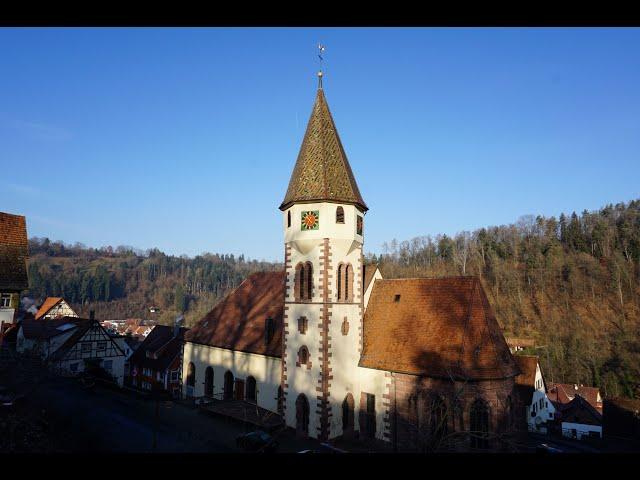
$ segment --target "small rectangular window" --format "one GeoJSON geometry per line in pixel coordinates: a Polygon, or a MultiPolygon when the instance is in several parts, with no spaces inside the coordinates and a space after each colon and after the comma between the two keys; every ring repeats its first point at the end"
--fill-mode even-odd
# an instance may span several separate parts
{"type": "Polygon", "coordinates": [[[394,297],[394,302],[396,302],[396,303],[400,301],[401,296],[400,294],[396,294],[394,297]]]}
{"type": "Polygon", "coordinates": [[[90,353],[92,349],[92,345],[90,342],[86,342],[81,344],[81,349],[82,353],[90,353]]]}
{"type": "Polygon", "coordinates": [[[100,341],[102,342],[97,342],[97,351],[104,351],[106,348],[106,341],[100,341]]]}
{"type": "Polygon", "coordinates": [[[6,308],[10,307],[11,301],[11,295],[9,294],[1,294],[0,297],[0,307],[5,308],[6,308]]]}

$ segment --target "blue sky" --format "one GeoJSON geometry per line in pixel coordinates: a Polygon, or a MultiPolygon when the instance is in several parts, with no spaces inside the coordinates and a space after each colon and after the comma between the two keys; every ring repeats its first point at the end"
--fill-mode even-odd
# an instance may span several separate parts
{"type": "Polygon", "coordinates": [[[241,254],[251,258],[281,261],[284,250],[279,205],[284,196],[315,96],[318,42],[325,44],[325,93],[363,197],[370,208],[366,218],[365,251],[381,252],[383,242],[511,223],[524,214],[556,215],[640,198],[640,29],[636,28],[475,28],[145,28],[21,29],[2,28],[0,38],[0,211],[27,215],[28,235],[91,245],[131,245],[143,249],[157,247],[168,253],[194,255],[207,251],[241,254]]]}

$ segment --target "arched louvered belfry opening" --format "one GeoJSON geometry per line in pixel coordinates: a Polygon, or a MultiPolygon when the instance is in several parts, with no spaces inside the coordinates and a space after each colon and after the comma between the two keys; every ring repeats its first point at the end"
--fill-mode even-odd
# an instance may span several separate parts
{"type": "Polygon", "coordinates": [[[352,437],[354,433],[355,414],[354,413],[355,402],[352,394],[348,393],[343,401],[342,406],[342,420],[343,436],[348,437],[352,437]]]}
{"type": "Polygon", "coordinates": [[[234,376],[231,371],[226,371],[224,377],[224,399],[229,400],[233,398],[234,376]]]}
{"type": "Polygon", "coordinates": [[[252,376],[248,376],[246,383],[246,399],[248,402],[257,403],[257,388],[256,379],[252,376]]]}
{"type": "Polygon", "coordinates": [[[343,277],[344,275],[345,265],[341,263],[341,264],[338,265],[337,274],[337,297],[339,301],[344,300],[343,287],[344,282],[343,277]]]}
{"type": "Polygon", "coordinates": [[[470,447],[476,449],[489,449],[489,409],[486,402],[481,399],[476,399],[471,406],[469,421],[470,423],[470,447]]]}
{"type": "Polygon", "coordinates": [[[301,437],[307,437],[309,432],[309,403],[306,396],[304,394],[300,394],[296,400],[296,434],[301,437]]]}
{"type": "Polygon", "coordinates": [[[305,283],[306,292],[305,300],[311,300],[313,296],[313,266],[311,262],[307,262],[305,266],[306,281],[305,283]]]}
{"type": "Polygon", "coordinates": [[[195,365],[191,361],[188,366],[186,380],[186,396],[189,398],[194,397],[195,379],[195,365]]]}
{"type": "Polygon", "coordinates": [[[344,297],[345,301],[351,301],[353,296],[353,269],[351,264],[347,264],[345,268],[344,287],[344,297]]]}
{"type": "Polygon", "coordinates": [[[205,372],[204,395],[209,397],[213,397],[214,374],[213,368],[210,366],[206,368],[205,372]]]}
{"type": "Polygon", "coordinates": [[[336,209],[336,223],[340,224],[344,224],[345,223],[344,216],[344,209],[342,206],[338,206],[336,209]]]}

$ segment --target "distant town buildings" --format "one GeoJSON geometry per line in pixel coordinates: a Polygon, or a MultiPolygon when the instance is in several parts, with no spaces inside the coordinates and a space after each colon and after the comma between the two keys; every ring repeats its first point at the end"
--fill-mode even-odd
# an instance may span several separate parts
{"type": "Polygon", "coordinates": [[[26,221],[24,216],[0,212],[0,336],[16,320],[15,316],[20,304],[20,293],[28,288],[27,268],[26,263],[28,256],[28,247],[26,221]]]}

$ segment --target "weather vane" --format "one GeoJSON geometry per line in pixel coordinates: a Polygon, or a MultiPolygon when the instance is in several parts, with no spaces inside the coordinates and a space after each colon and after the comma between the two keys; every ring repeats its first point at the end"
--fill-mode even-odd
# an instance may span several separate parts
{"type": "Polygon", "coordinates": [[[325,51],[325,47],[321,44],[319,42],[318,47],[319,51],[318,58],[319,56],[320,70],[318,71],[319,83],[319,88],[322,88],[322,81],[323,71],[322,73],[323,52],[325,51]]]}

